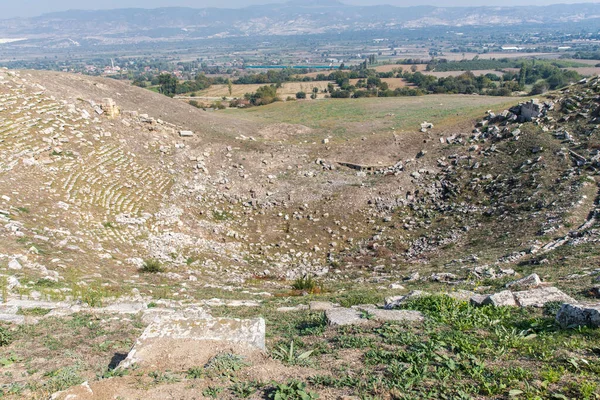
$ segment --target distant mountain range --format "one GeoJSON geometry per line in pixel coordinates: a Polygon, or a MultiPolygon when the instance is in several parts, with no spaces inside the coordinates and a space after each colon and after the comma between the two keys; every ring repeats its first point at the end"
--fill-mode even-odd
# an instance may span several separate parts
{"type": "Polygon", "coordinates": [[[95,11],[84,11],[76,10],[47,14],[37,17],[0,20],[0,39],[20,38],[35,39],[60,38],[74,40],[97,40],[109,43],[142,41],[268,35],[322,34],[322,33],[443,26],[451,27],[541,24],[577,22],[600,18],[600,3],[593,3],[543,6],[501,7],[445,7],[429,6],[399,7],[383,5],[373,6],[350,6],[334,0],[325,1],[297,2],[252,6],[240,9],[224,9],[212,8],[196,9],[188,8],[122,9],[95,11]]]}

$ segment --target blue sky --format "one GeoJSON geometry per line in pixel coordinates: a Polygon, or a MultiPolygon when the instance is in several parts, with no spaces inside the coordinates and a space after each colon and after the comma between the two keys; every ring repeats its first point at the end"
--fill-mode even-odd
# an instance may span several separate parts
{"type": "MultiPolygon", "coordinates": [[[[0,0],[0,19],[10,18],[18,16],[33,16],[55,11],[62,11],[70,9],[107,9],[133,7],[150,8],[172,6],[182,6],[198,8],[209,7],[223,7],[236,8],[254,4],[262,4],[280,2],[272,0],[208,0],[202,1],[194,0],[67,0],[0,0]]],[[[405,0],[341,0],[346,3],[363,5],[376,4],[390,4],[398,6],[423,5],[448,6],[483,5],[542,5],[558,3],[568,3],[597,2],[595,1],[577,0],[573,1],[565,0],[448,0],[441,1],[405,0]]]]}

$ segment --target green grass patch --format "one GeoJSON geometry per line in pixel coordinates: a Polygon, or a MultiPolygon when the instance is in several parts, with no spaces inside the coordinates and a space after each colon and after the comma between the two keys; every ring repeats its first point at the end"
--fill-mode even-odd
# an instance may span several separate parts
{"type": "Polygon", "coordinates": [[[18,312],[17,313],[18,315],[33,316],[44,316],[48,314],[51,310],[52,309],[48,309],[37,307],[33,308],[19,308],[18,312]]]}

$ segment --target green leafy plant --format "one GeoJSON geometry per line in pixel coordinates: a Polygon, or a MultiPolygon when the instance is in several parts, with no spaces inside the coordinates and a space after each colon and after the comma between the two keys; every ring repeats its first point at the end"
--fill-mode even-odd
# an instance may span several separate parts
{"type": "Polygon", "coordinates": [[[13,340],[13,336],[11,332],[6,328],[0,326],[0,347],[4,346],[8,346],[13,340]]]}
{"type": "Polygon", "coordinates": [[[384,299],[380,294],[376,293],[350,293],[338,300],[341,306],[348,308],[356,305],[371,304],[375,304],[382,303],[384,299]]]}
{"type": "Polygon", "coordinates": [[[218,398],[223,389],[222,387],[214,387],[210,386],[203,390],[202,395],[206,397],[214,398],[218,398]]]}
{"type": "Polygon", "coordinates": [[[186,373],[186,377],[189,379],[198,379],[203,377],[204,375],[204,369],[200,367],[193,367],[188,369],[186,373]]]}
{"type": "Polygon", "coordinates": [[[180,378],[169,371],[162,372],[158,371],[153,371],[148,373],[149,377],[153,378],[153,382],[156,384],[165,383],[175,383],[180,381],[180,378]]]}
{"type": "Polygon", "coordinates": [[[129,374],[129,370],[121,368],[108,368],[101,373],[96,375],[99,380],[112,378],[117,377],[121,377],[125,376],[129,374]]]}
{"type": "Polygon", "coordinates": [[[236,382],[231,386],[230,390],[236,397],[241,398],[249,398],[261,388],[265,385],[261,382],[255,381],[249,382],[236,382]]]}
{"type": "Polygon", "coordinates": [[[211,371],[221,374],[226,374],[237,371],[245,367],[250,365],[243,356],[241,356],[229,353],[222,353],[224,354],[219,354],[210,359],[206,365],[205,364],[205,369],[211,371]]]}
{"type": "Polygon", "coordinates": [[[33,316],[43,316],[48,314],[48,313],[52,310],[43,308],[37,307],[33,307],[35,308],[27,308],[29,309],[19,308],[19,309],[17,313],[18,315],[33,316]]]}
{"type": "Polygon", "coordinates": [[[543,311],[544,315],[555,317],[558,312],[562,306],[563,302],[559,301],[552,301],[544,304],[543,311]]]}
{"type": "Polygon", "coordinates": [[[291,380],[284,384],[278,384],[276,383],[272,391],[268,394],[268,398],[274,400],[309,400],[318,399],[319,395],[313,392],[308,391],[305,383],[299,381],[291,380]]]}
{"type": "Polygon", "coordinates": [[[301,353],[296,350],[294,345],[294,341],[292,340],[289,346],[281,345],[272,351],[273,358],[280,360],[286,363],[291,365],[300,364],[306,364],[309,358],[315,350],[306,351],[301,353]]]}
{"type": "Polygon", "coordinates": [[[73,386],[81,384],[84,380],[79,374],[79,368],[76,366],[70,366],[51,371],[44,376],[51,378],[45,383],[45,386],[49,392],[61,391],[73,386]]]}

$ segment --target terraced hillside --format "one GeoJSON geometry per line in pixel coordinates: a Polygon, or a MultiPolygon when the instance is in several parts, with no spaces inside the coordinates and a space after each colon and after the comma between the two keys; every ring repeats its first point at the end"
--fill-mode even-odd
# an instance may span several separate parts
{"type": "MultiPolygon", "coordinates": [[[[29,279],[53,280],[73,290],[80,282],[106,284],[106,279],[134,284],[137,270],[148,258],[160,261],[175,280],[197,279],[210,284],[242,283],[256,274],[292,278],[307,272],[325,274],[338,248],[348,248],[352,241],[366,239],[380,215],[367,206],[374,191],[392,192],[399,186],[414,187],[408,171],[436,167],[430,158],[417,160],[422,135],[415,130],[395,134],[395,126],[406,128],[403,118],[378,112],[371,117],[374,123],[369,137],[355,137],[368,121],[356,121],[340,127],[348,136],[296,124],[272,124],[209,113],[117,82],[60,74],[2,71],[2,169],[3,217],[7,225],[5,263],[16,259],[29,279]],[[395,180],[365,177],[365,173],[341,166],[340,162],[399,168],[395,180]],[[121,114],[109,116],[102,108],[102,101],[113,97],[121,114]],[[194,130],[194,137],[180,137],[180,130],[194,130]]],[[[375,106],[395,111],[402,105],[386,102],[375,106]]],[[[443,152],[442,147],[430,139],[432,148],[443,152]]],[[[473,108],[474,101],[461,99],[461,103],[473,108]]]]}
{"type": "MultiPolygon", "coordinates": [[[[322,312],[307,309],[303,296],[349,306],[383,302],[384,298],[414,290],[454,293],[459,304],[436,298],[401,305],[444,323],[461,325],[455,307],[474,319],[467,329],[495,329],[492,319],[508,329],[527,322],[526,312],[477,309],[459,301],[502,290],[506,283],[534,272],[563,291],[556,299],[586,299],[599,293],[592,285],[597,276],[599,142],[597,136],[599,80],[594,77],[538,100],[517,105],[518,99],[475,96],[446,96],[281,103],[247,110],[210,112],[116,81],[56,73],[0,70],[0,274],[3,286],[0,319],[16,323],[40,322],[35,333],[46,338],[29,349],[26,331],[13,324],[18,340],[8,350],[11,377],[22,376],[11,388],[38,398],[69,385],[52,385],[55,375],[74,360],[60,355],[54,339],[77,349],[79,372],[90,380],[100,372],[88,360],[107,365],[114,353],[128,350],[132,339],[147,320],[118,317],[127,340],[93,329],[96,313],[135,312],[156,307],[172,310],[191,305],[213,308],[214,314],[267,317],[268,349],[275,354],[282,341],[308,335],[303,347],[316,346],[322,333],[335,348],[369,348],[357,356],[368,368],[358,381],[334,382],[299,362],[300,370],[285,370],[285,377],[313,377],[313,387],[339,386],[322,396],[360,395],[364,398],[403,398],[382,367],[385,360],[417,366],[416,360],[388,355],[382,348],[399,342],[379,342],[381,325],[371,331],[325,331],[322,312]],[[380,384],[363,379],[383,373],[380,384]],[[77,325],[74,338],[61,328],[77,325]],[[82,339],[86,334],[96,339],[89,346],[82,339]]],[[[443,384],[429,382],[425,385],[406,370],[408,398],[433,398],[443,392],[448,396],[495,396],[509,387],[486,388],[481,377],[463,375],[460,390],[444,392],[443,384]]],[[[325,343],[318,364],[323,370],[343,371],[352,354],[331,360],[325,343]]],[[[571,349],[579,357],[587,357],[588,336],[571,349]]],[[[545,364],[536,359],[530,369],[537,380],[545,364]]],[[[570,374],[563,383],[575,385],[583,376],[570,374]]],[[[275,379],[272,371],[267,374],[256,372],[252,379],[275,379]]],[[[417,328],[410,343],[427,340],[417,328]]],[[[380,315],[380,309],[362,308],[363,315],[380,315]]],[[[183,383],[173,390],[190,399],[183,383]]],[[[509,302],[523,301],[516,292],[509,302]]],[[[129,395],[140,396],[137,385],[129,395]]]]}

